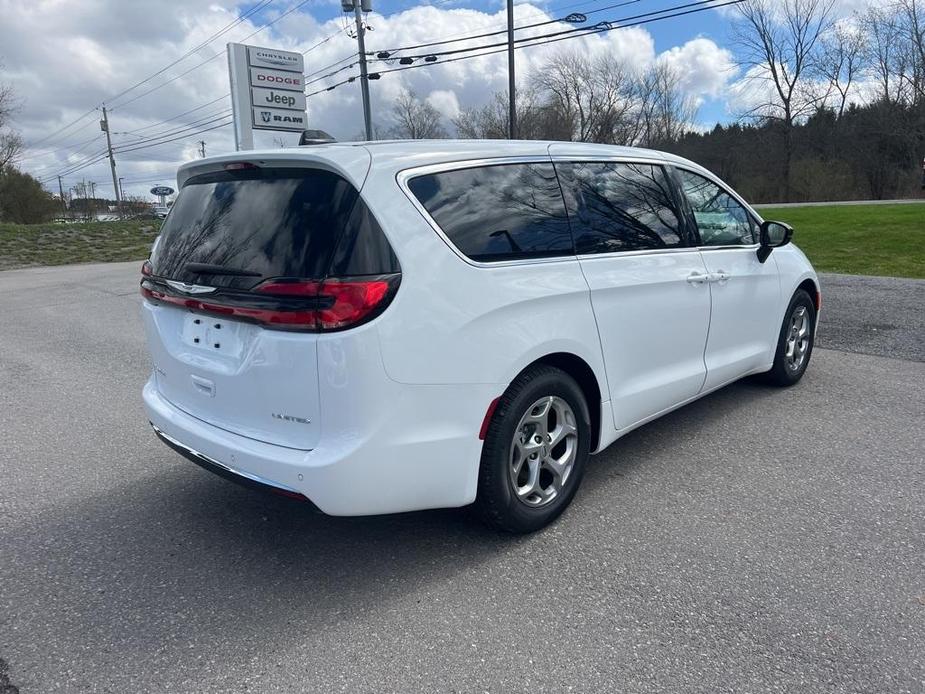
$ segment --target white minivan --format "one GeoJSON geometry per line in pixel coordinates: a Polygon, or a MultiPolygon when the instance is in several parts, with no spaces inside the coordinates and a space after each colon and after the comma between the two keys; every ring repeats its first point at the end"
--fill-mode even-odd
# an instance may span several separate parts
{"type": "Polygon", "coordinates": [[[332,144],[240,153],[190,162],[178,171],[180,193],[142,270],[143,317],[154,368],[142,394],[149,419],[159,438],[195,463],[231,479],[309,500],[328,515],[362,515],[474,504],[488,521],[511,532],[540,529],[564,510],[579,486],[589,456],[640,425],[746,375],[759,374],[778,386],[799,381],[812,353],[820,296],[817,275],[783,223],[766,222],[714,174],[687,160],[651,150],[578,143],[438,140],[332,144]]]}

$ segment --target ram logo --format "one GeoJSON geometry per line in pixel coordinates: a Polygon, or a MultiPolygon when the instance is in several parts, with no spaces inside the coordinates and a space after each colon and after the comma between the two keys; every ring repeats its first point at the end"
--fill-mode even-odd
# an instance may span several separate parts
{"type": "Polygon", "coordinates": [[[272,115],[270,111],[261,111],[260,113],[262,121],[265,123],[269,123],[271,120],[272,115]]]}

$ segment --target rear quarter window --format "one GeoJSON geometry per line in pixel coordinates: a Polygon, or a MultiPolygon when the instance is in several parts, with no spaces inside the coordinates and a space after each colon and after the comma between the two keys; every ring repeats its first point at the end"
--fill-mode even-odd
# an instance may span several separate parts
{"type": "Polygon", "coordinates": [[[486,262],[570,255],[574,253],[567,214],[553,165],[544,163],[525,163],[482,166],[421,175],[411,179],[407,186],[452,243],[466,256],[477,261],[486,262]]]}

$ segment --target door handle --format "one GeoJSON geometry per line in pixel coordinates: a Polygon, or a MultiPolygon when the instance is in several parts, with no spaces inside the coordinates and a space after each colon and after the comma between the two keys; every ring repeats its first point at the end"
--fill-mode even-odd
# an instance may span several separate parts
{"type": "Polygon", "coordinates": [[[706,273],[700,273],[693,271],[686,279],[687,282],[691,284],[702,284],[711,281],[711,275],[706,273]]]}

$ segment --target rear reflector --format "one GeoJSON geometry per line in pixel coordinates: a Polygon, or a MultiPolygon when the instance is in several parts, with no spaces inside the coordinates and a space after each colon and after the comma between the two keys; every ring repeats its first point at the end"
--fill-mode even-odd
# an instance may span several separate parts
{"type": "Polygon", "coordinates": [[[490,402],[481,426],[479,434],[479,439],[484,440],[487,434],[487,431],[495,411],[500,400],[500,395],[490,402]]]}

